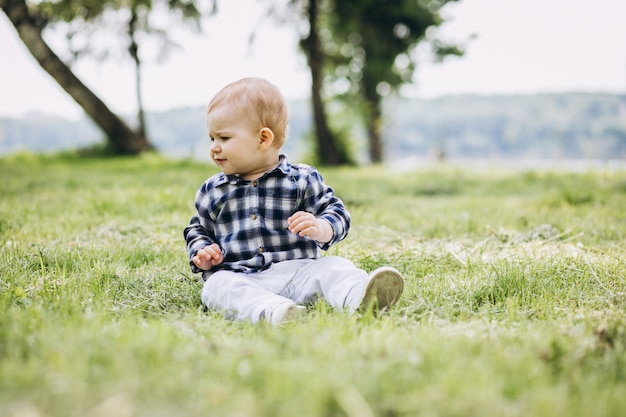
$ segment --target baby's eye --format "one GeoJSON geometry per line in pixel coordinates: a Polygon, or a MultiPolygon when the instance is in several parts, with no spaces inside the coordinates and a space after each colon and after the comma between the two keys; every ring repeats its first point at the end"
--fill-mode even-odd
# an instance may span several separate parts
{"type": "Polygon", "coordinates": [[[209,138],[210,142],[214,142],[216,141],[223,142],[227,141],[232,138],[229,136],[216,136],[218,137],[209,136],[209,138]]]}

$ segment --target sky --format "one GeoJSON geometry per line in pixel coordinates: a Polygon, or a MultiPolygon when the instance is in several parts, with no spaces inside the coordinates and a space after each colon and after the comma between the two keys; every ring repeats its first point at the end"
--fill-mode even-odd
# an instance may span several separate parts
{"type": "MultiPolygon", "coordinates": [[[[441,63],[421,61],[412,85],[402,90],[405,95],[427,98],[456,94],[526,94],[560,92],[604,92],[626,94],[626,0],[461,0],[445,7],[442,12],[447,21],[439,30],[440,37],[466,45],[466,55],[460,58],[452,57],[441,63]]],[[[305,58],[297,49],[297,38],[293,29],[279,26],[263,17],[257,0],[221,1],[218,16],[206,19],[201,35],[183,28],[171,33],[181,46],[164,63],[146,62],[143,74],[144,106],[150,111],[159,111],[188,106],[204,106],[224,84],[248,76],[264,77],[276,84],[288,99],[309,97],[310,80],[305,58]],[[248,45],[249,35],[256,30],[257,35],[254,44],[248,45]]],[[[19,117],[40,113],[75,119],[82,116],[82,111],[29,54],[5,15],[0,12],[0,117],[19,117]]],[[[114,60],[101,63],[83,59],[72,67],[78,76],[115,111],[122,114],[134,114],[136,110],[134,70],[130,60],[114,60]]]]}

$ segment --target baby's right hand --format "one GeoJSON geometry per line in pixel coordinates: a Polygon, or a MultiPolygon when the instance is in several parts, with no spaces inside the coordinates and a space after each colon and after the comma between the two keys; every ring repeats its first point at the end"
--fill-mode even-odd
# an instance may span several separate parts
{"type": "Polygon", "coordinates": [[[215,266],[220,264],[223,262],[224,258],[223,254],[218,244],[214,243],[201,249],[193,256],[192,261],[199,269],[204,270],[208,270],[215,266]]]}

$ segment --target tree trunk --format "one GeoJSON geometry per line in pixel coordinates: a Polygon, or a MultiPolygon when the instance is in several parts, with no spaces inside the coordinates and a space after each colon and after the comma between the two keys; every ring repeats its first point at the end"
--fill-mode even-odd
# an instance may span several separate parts
{"type": "Polygon", "coordinates": [[[317,142],[317,150],[322,164],[335,166],[348,163],[349,159],[345,151],[341,149],[336,138],[329,129],[323,100],[321,95],[322,85],[323,56],[318,32],[317,19],[317,11],[318,5],[317,0],[309,0],[308,5],[308,15],[310,27],[309,33],[307,37],[301,39],[300,44],[306,55],[311,74],[312,83],[311,88],[315,135],[317,142]]]}
{"type": "Polygon", "coordinates": [[[367,131],[369,150],[369,155],[371,163],[379,163],[383,162],[382,129],[382,114],[380,98],[376,97],[377,98],[370,98],[367,102],[368,111],[367,114],[367,131]]]}
{"type": "Polygon", "coordinates": [[[31,53],[42,67],[84,110],[89,116],[107,135],[108,143],[114,153],[135,155],[152,147],[145,136],[132,130],[114,113],[87,87],[76,77],[70,69],[50,48],[41,36],[45,23],[41,16],[31,15],[24,0],[0,0],[0,6],[16,29],[20,37],[31,53]]]}
{"type": "Polygon", "coordinates": [[[137,19],[138,18],[136,9],[132,6],[131,11],[131,18],[128,24],[128,33],[130,41],[129,52],[135,64],[135,80],[136,96],[138,108],[138,133],[142,136],[147,137],[147,126],[142,97],[141,72],[141,61],[139,55],[139,46],[135,38],[137,19]]]}

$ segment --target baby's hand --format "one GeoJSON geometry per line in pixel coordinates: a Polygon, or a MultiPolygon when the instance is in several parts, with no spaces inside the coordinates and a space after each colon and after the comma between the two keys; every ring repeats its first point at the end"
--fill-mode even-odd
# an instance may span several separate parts
{"type": "Polygon", "coordinates": [[[291,217],[288,218],[288,228],[291,232],[299,235],[300,236],[305,236],[322,243],[327,243],[332,239],[333,231],[329,222],[325,220],[316,218],[313,214],[303,211],[295,212],[291,217]]]}
{"type": "Polygon", "coordinates": [[[218,265],[223,262],[224,257],[219,245],[214,243],[199,250],[196,254],[192,259],[193,263],[201,270],[208,270],[214,266],[218,265]]]}

